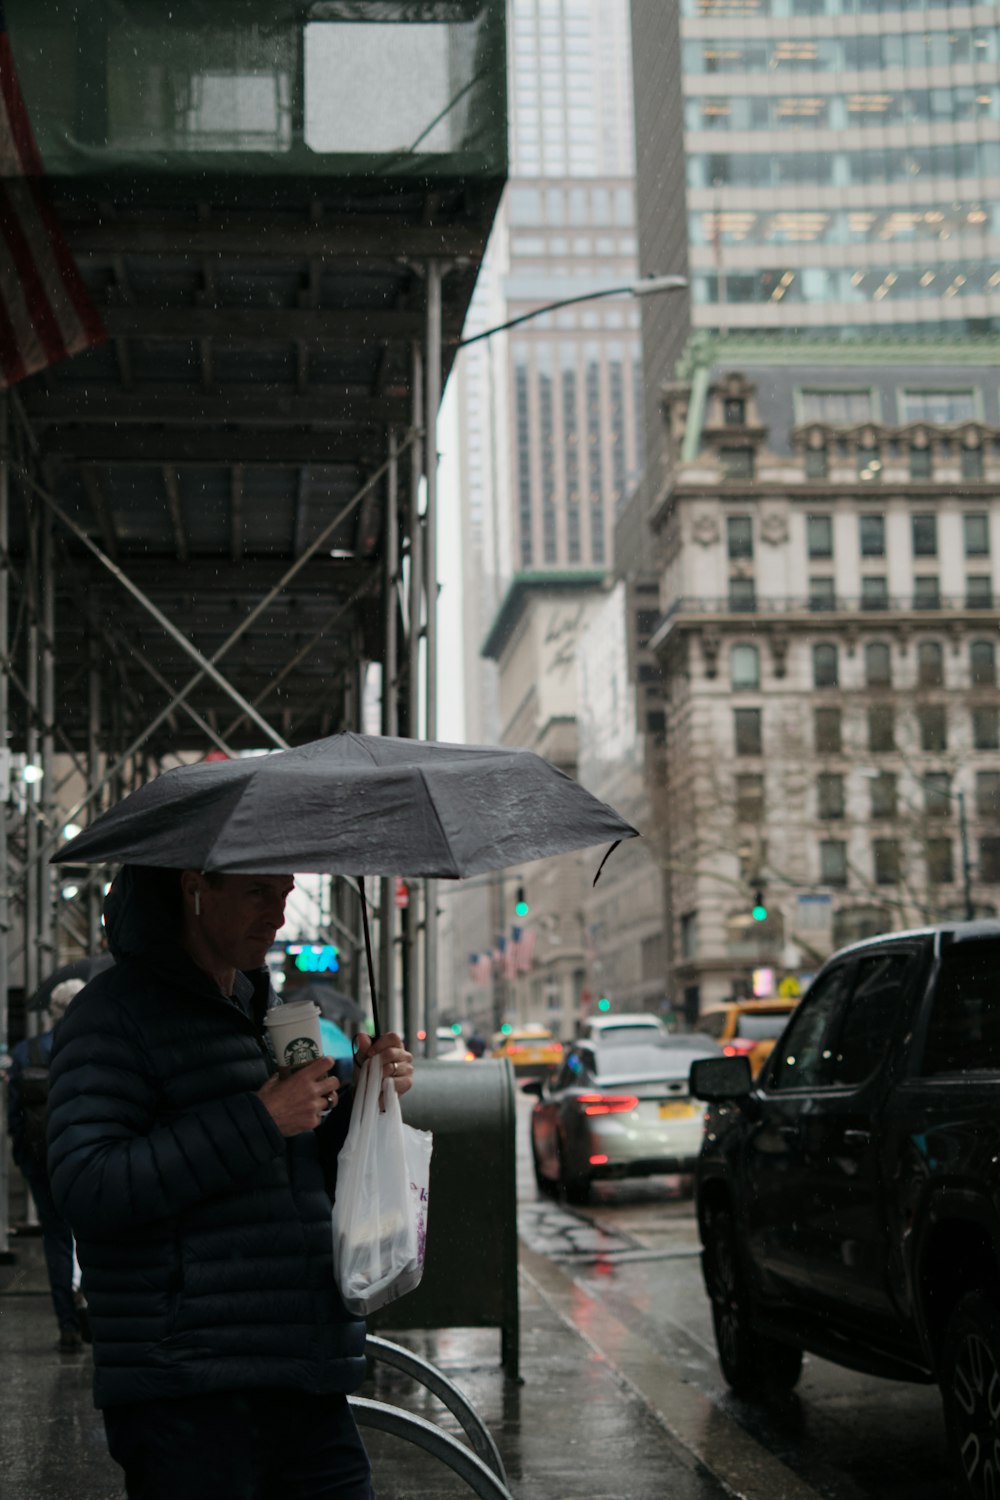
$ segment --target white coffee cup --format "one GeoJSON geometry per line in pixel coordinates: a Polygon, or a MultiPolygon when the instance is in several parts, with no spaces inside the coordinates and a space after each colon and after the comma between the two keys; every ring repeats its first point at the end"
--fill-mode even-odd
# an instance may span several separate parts
{"type": "Polygon", "coordinates": [[[271,1008],[265,1014],[264,1021],[269,1031],[276,1058],[280,1067],[294,1069],[306,1064],[322,1055],[319,1007],[311,1001],[291,1001],[271,1008]]]}

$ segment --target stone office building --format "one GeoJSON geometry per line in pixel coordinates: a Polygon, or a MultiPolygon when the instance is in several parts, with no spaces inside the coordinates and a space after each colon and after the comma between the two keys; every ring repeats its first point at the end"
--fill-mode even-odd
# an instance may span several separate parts
{"type": "Polygon", "coordinates": [[[993,915],[1000,905],[1000,711],[996,678],[1000,588],[1000,422],[997,349],[989,344],[809,344],[751,339],[693,346],[681,381],[663,388],[665,479],[649,520],[659,548],[661,618],[651,641],[663,683],[666,732],[665,845],[671,993],[692,1020],[709,1005],[754,988],[769,992],[791,975],[802,982],[838,946],[862,935],[968,912],[993,915]]]}

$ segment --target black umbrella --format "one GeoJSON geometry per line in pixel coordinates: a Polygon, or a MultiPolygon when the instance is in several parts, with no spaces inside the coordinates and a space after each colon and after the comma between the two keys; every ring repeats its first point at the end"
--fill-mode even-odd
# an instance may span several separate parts
{"type": "Polygon", "coordinates": [[[527,749],[459,745],[347,733],[315,741],[298,748],[228,761],[202,762],[175,768],[136,790],[53,855],[54,862],[99,863],[118,861],[145,866],[241,873],[339,873],[359,878],[370,978],[372,969],[363,876],[462,877],[635,836],[638,831],[551,763],[527,749]]]}
{"type": "Polygon", "coordinates": [[[323,1016],[332,1021],[349,1020],[363,1023],[367,1014],[364,1008],[353,999],[322,980],[313,980],[303,985],[288,987],[282,992],[285,1000],[310,1001],[317,1004],[323,1016]]]}
{"type": "Polygon", "coordinates": [[[47,1010],[53,989],[65,980],[80,979],[87,982],[98,973],[114,964],[114,959],[110,953],[103,953],[98,955],[68,962],[58,968],[41,983],[28,1002],[29,1009],[40,1010],[47,1010]]]}
{"type": "Polygon", "coordinates": [[[54,862],[81,863],[123,862],[171,868],[192,868],[238,873],[335,873],[351,875],[461,877],[636,835],[636,830],[572,779],[532,751],[502,747],[476,747],[344,733],[285,751],[227,761],[194,763],[168,771],[126,797],[53,855],[54,862]]]}

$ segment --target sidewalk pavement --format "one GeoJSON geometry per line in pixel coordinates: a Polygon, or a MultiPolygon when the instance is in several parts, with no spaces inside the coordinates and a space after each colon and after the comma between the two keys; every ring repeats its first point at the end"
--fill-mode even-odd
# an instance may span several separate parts
{"type": "MultiPolygon", "coordinates": [[[[568,1274],[522,1243],[521,1250],[521,1385],[506,1380],[501,1366],[498,1331],[455,1329],[383,1334],[433,1363],[464,1392],[492,1433],[500,1451],[514,1500],[718,1500],[731,1494],[667,1428],[665,1407],[685,1400],[684,1382],[668,1365],[588,1299],[568,1274]]],[[[20,1234],[12,1240],[17,1264],[0,1269],[2,1488],[4,1500],[123,1500],[119,1471],[105,1451],[102,1421],[91,1403],[91,1354],[60,1355],[39,1238],[20,1234]]],[[[465,1483],[413,1445],[375,1431],[366,1431],[379,1500],[447,1500],[472,1494],[465,1483]]],[[[464,1436],[451,1414],[426,1391],[392,1368],[379,1367],[362,1393],[416,1412],[459,1439],[464,1436]]]]}

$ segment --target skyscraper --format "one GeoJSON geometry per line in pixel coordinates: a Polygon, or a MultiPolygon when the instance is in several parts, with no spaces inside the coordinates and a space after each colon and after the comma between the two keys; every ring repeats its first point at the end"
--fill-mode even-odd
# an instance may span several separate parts
{"type": "MultiPolygon", "coordinates": [[[[634,7],[637,94],[663,88],[653,60],[672,64],[671,86],[683,93],[683,155],[662,134],[638,169],[644,200],[651,194],[675,220],[680,198],[686,201],[694,330],[833,330],[848,336],[891,327],[894,333],[982,334],[1000,332],[1000,68],[1000,31],[995,0],[972,7],[894,0],[681,0],[679,5],[638,0],[634,7]]],[[[637,99],[637,114],[648,123],[653,100],[637,99]]]]}
{"type": "MultiPolygon", "coordinates": [[[[516,574],[587,570],[611,565],[613,520],[641,471],[641,377],[638,304],[626,296],[561,309],[474,345],[460,356],[455,373],[459,434],[458,472],[462,496],[464,691],[467,738],[495,741],[504,735],[494,688],[495,667],[478,655],[516,574]]],[[[633,282],[637,267],[629,0],[508,0],[510,179],[466,327],[467,337],[549,303],[633,282]]],[[[456,929],[467,925],[453,902],[456,929]]]]}

